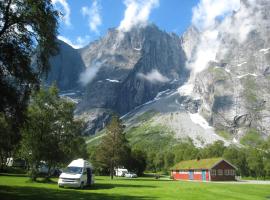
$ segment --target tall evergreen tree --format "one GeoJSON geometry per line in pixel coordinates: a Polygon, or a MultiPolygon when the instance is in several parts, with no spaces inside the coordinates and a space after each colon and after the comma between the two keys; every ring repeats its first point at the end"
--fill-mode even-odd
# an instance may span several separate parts
{"type": "Polygon", "coordinates": [[[130,154],[131,151],[124,133],[124,127],[121,121],[118,116],[113,116],[111,120],[111,121],[106,128],[106,134],[102,139],[101,143],[97,150],[97,153],[96,158],[98,163],[105,168],[109,169],[109,170],[111,178],[112,180],[114,175],[114,170],[116,167],[128,165],[128,161],[130,154]]]}

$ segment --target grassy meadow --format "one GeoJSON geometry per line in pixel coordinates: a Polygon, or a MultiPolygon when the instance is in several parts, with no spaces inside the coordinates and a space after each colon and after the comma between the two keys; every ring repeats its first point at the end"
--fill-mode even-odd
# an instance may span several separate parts
{"type": "Polygon", "coordinates": [[[0,175],[0,200],[42,200],[48,199],[53,200],[57,199],[64,200],[85,200],[89,199],[94,200],[104,200],[127,199],[131,200],[136,199],[142,200],[163,199],[195,200],[199,199],[212,200],[265,200],[270,199],[270,185],[252,185],[216,183],[188,182],[175,181],[162,179],[156,180],[152,177],[132,179],[120,178],[116,178],[110,181],[109,177],[96,176],[96,182],[92,187],[83,189],[83,190],[78,189],[58,188],[57,183],[57,179],[53,179],[52,182],[46,183],[40,179],[39,182],[29,182],[28,178],[24,176],[4,175],[0,175]]]}

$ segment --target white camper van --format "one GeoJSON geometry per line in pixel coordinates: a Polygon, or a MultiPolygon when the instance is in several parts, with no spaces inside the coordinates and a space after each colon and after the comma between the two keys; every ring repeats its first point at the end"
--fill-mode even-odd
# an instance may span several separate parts
{"type": "Polygon", "coordinates": [[[129,170],[122,168],[116,168],[115,171],[115,175],[118,176],[124,177],[126,173],[127,175],[128,171],[129,170]]]}
{"type": "Polygon", "coordinates": [[[61,174],[59,178],[58,183],[59,187],[65,187],[63,186],[72,187],[78,187],[82,188],[85,186],[86,186],[90,185],[94,183],[94,179],[93,168],[91,164],[87,161],[82,159],[76,159],[78,160],[73,160],[68,166],[61,174]]]}

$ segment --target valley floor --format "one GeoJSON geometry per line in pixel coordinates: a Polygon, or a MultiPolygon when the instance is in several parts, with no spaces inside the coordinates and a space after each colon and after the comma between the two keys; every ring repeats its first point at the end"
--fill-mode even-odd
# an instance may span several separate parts
{"type": "Polygon", "coordinates": [[[93,200],[107,200],[126,199],[133,200],[137,199],[141,200],[164,199],[195,200],[203,199],[210,200],[235,200],[265,200],[270,199],[270,185],[262,185],[214,183],[190,182],[175,181],[162,179],[156,180],[153,178],[140,178],[134,179],[118,178],[111,180],[107,177],[96,176],[96,183],[91,188],[87,188],[83,190],[76,189],[58,188],[55,178],[51,183],[44,183],[41,181],[37,183],[29,182],[27,177],[21,176],[12,176],[0,175],[0,196],[1,200],[32,200],[36,199],[43,200],[47,199],[54,200],[58,199],[73,200],[73,199],[84,200],[90,199],[93,200]]]}

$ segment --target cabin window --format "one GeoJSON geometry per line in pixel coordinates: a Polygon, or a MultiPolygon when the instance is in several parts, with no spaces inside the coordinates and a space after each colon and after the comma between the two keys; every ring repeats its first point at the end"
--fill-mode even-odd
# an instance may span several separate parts
{"type": "Polygon", "coordinates": [[[229,169],[229,175],[230,175],[234,176],[235,174],[235,170],[231,169],[230,171],[229,169]]]}
{"type": "Polygon", "coordinates": [[[226,176],[230,175],[230,170],[226,169],[224,171],[224,175],[226,176]]]}
{"type": "Polygon", "coordinates": [[[223,170],[222,169],[218,169],[218,175],[221,176],[223,175],[223,170]]]}
{"type": "Polygon", "coordinates": [[[216,176],[216,170],[214,169],[211,170],[211,175],[216,176]]]}

